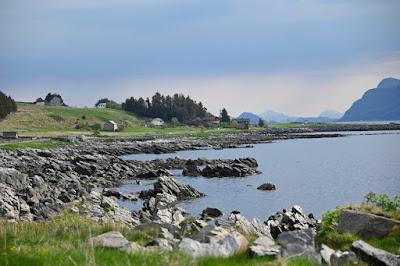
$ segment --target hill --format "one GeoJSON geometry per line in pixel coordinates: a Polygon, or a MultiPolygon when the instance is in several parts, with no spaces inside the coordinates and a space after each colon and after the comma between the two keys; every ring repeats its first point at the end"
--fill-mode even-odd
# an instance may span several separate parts
{"type": "Polygon", "coordinates": [[[238,118],[249,119],[251,124],[258,124],[260,119],[261,118],[257,115],[253,113],[248,112],[244,112],[240,114],[238,118]]]}
{"type": "Polygon", "coordinates": [[[40,106],[29,104],[18,103],[18,111],[9,115],[6,119],[0,121],[0,127],[1,131],[17,131],[23,133],[35,132],[64,131],[77,131],[76,126],[78,122],[87,123],[88,127],[102,126],[107,120],[112,120],[125,127],[135,127],[139,126],[140,122],[134,114],[126,111],[111,109],[81,108],[62,107],[40,106]]]}
{"type": "Polygon", "coordinates": [[[378,88],[371,89],[365,92],[361,99],[355,101],[340,120],[341,121],[383,121],[400,120],[400,80],[393,78],[386,78],[381,81],[377,87],[378,88]]]}
{"type": "Polygon", "coordinates": [[[334,110],[326,110],[322,112],[321,112],[319,116],[319,117],[323,117],[333,119],[340,119],[343,115],[343,113],[338,112],[334,110]]]}

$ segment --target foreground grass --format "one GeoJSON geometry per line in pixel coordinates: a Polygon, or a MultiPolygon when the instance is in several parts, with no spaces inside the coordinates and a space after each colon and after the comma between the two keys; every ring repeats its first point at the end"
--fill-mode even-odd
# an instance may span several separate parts
{"type": "Polygon", "coordinates": [[[179,252],[156,252],[136,254],[130,254],[111,249],[95,248],[88,243],[87,238],[113,230],[119,231],[129,240],[145,246],[157,234],[157,230],[136,231],[117,224],[98,224],[71,214],[63,213],[48,221],[35,223],[22,222],[18,223],[11,223],[4,221],[0,221],[0,265],[124,265],[211,265],[302,265],[307,266],[313,264],[303,259],[295,259],[287,261],[268,258],[252,258],[247,255],[236,256],[229,258],[212,258],[194,259],[179,252]]]}
{"type": "Polygon", "coordinates": [[[31,141],[21,142],[17,142],[9,144],[0,144],[0,150],[10,150],[8,151],[19,149],[24,149],[28,148],[37,149],[51,149],[67,145],[73,145],[73,143],[69,142],[60,141],[54,140],[50,140],[52,141],[45,141],[39,142],[31,141]]]}

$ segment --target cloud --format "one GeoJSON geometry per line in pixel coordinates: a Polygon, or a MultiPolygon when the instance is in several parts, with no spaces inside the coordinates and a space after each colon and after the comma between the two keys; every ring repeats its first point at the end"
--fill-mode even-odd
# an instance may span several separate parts
{"type": "Polygon", "coordinates": [[[376,87],[380,80],[389,76],[400,77],[400,55],[393,55],[393,57],[387,58],[378,63],[364,62],[329,70],[295,71],[283,73],[244,75],[200,76],[182,76],[131,78],[125,78],[113,80],[82,80],[76,81],[56,79],[41,79],[33,80],[27,85],[23,82],[13,88],[5,91],[22,100],[34,100],[50,91],[62,93],[69,104],[79,106],[93,106],[97,99],[107,97],[123,102],[127,97],[151,97],[157,90],[163,94],[184,93],[203,103],[216,115],[222,107],[226,107],[233,115],[237,115],[244,111],[259,113],[269,110],[281,111],[291,115],[314,116],[326,109],[333,109],[343,112],[368,89],[376,87]]]}

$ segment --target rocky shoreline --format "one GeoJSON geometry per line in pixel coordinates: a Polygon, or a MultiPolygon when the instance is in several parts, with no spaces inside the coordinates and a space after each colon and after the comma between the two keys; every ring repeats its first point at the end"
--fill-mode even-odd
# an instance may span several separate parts
{"type": "MultiPolygon", "coordinates": [[[[123,139],[78,139],[76,145],[50,150],[23,149],[12,151],[0,151],[0,217],[12,222],[23,221],[38,221],[51,218],[54,214],[66,210],[100,222],[122,223],[129,227],[139,229],[154,227],[161,228],[159,237],[155,239],[151,247],[140,247],[126,240],[116,232],[90,240],[95,244],[103,245],[108,238],[119,239],[121,245],[116,247],[129,252],[142,251],[155,249],[170,250],[178,249],[195,257],[214,256],[227,257],[249,248],[254,256],[277,256],[289,257],[301,254],[314,261],[321,262],[321,254],[315,250],[314,239],[315,233],[320,223],[312,214],[305,214],[299,205],[270,216],[264,222],[257,219],[250,221],[240,215],[240,211],[233,211],[228,217],[222,217],[222,212],[214,208],[205,209],[200,217],[189,216],[183,209],[176,207],[177,203],[182,200],[207,196],[190,185],[180,184],[170,177],[169,169],[181,169],[184,175],[192,176],[219,177],[241,177],[258,174],[257,161],[253,158],[239,158],[231,160],[210,160],[205,158],[194,160],[187,160],[176,158],[148,161],[129,161],[122,159],[121,155],[144,153],[170,153],[183,150],[212,149],[246,147],[250,148],[253,144],[270,142],[277,139],[341,137],[341,134],[317,134],[285,133],[281,134],[259,133],[252,133],[202,139],[191,138],[138,141],[123,139]],[[123,180],[135,180],[139,182],[146,179],[154,180],[153,188],[134,194],[126,195],[106,188],[118,186],[123,180]],[[141,211],[131,211],[118,205],[115,199],[135,200],[142,199],[144,202],[141,211]],[[250,235],[257,235],[258,239],[250,246],[246,239],[250,235]]],[[[366,254],[358,250],[366,248],[363,243],[357,243],[358,254],[366,254]]],[[[399,258],[390,258],[395,261],[399,258]]]]}

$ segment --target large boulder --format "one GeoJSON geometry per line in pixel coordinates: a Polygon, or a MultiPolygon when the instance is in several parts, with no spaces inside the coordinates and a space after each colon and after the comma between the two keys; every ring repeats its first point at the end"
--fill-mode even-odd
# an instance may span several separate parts
{"type": "Polygon", "coordinates": [[[285,258],[303,257],[321,264],[321,259],[320,255],[316,252],[314,247],[315,243],[314,241],[315,233],[312,229],[306,229],[302,230],[284,232],[279,235],[277,240],[281,247],[281,256],[285,258]]]}
{"type": "Polygon", "coordinates": [[[143,198],[147,198],[154,197],[158,194],[168,194],[173,195],[179,200],[202,197],[204,194],[198,191],[190,185],[177,183],[174,178],[164,176],[158,178],[157,182],[155,182],[153,186],[155,188],[153,189],[141,192],[140,197],[143,198]]]}
{"type": "Polygon", "coordinates": [[[188,255],[196,258],[199,257],[228,257],[246,252],[248,245],[248,241],[244,236],[237,232],[232,232],[221,239],[207,243],[202,243],[196,240],[188,238],[183,238],[178,246],[179,250],[180,250],[188,255]]]}
{"type": "Polygon", "coordinates": [[[271,256],[275,257],[280,256],[280,246],[276,244],[274,240],[272,238],[265,236],[260,236],[250,247],[250,252],[253,256],[260,257],[267,256],[271,256]]]}
{"type": "Polygon", "coordinates": [[[338,231],[342,233],[350,233],[355,234],[365,239],[376,237],[384,237],[388,235],[396,227],[400,228],[400,222],[395,220],[380,216],[368,213],[358,211],[348,210],[343,210],[340,215],[338,221],[338,231]]]}
{"type": "Polygon", "coordinates": [[[400,256],[396,255],[390,253],[376,248],[372,246],[361,240],[359,240],[353,243],[351,248],[356,254],[358,258],[367,263],[370,265],[374,265],[381,266],[379,265],[392,266],[396,266],[400,265],[400,256]]]}

